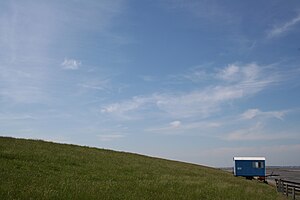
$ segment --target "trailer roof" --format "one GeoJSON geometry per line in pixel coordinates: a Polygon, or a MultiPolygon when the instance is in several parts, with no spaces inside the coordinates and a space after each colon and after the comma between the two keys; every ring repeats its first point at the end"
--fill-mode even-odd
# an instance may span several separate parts
{"type": "Polygon", "coordinates": [[[233,160],[265,160],[265,157],[233,157],[233,160]]]}

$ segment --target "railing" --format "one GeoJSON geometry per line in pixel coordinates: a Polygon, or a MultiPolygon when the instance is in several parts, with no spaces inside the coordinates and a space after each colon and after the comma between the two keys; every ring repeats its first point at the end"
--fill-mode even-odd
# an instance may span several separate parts
{"type": "Polygon", "coordinates": [[[289,181],[284,180],[280,179],[275,179],[277,191],[282,193],[287,196],[292,198],[293,200],[300,199],[300,183],[289,181]]]}

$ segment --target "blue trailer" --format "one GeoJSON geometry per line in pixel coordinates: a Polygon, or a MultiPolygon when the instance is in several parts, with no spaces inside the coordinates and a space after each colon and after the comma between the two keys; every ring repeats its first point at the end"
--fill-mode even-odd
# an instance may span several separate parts
{"type": "Polygon", "coordinates": [[[265,180],[266,174],[265,157],[235,157],[233,158],[234,162],[234,175],[236,176],[240,176],[245,177],[248,179],[254,179],[252,178],[257,177],[261,180],[265,180]]]}

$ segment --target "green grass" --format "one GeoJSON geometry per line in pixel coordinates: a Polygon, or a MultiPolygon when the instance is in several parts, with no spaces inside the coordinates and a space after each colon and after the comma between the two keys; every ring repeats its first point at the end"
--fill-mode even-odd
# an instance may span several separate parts
{"type": "Polygon", "coordinates": [[[284,199],[281,195],[277,194],[274,188],[266,184],[235,177],[231,174],[220,170],[191,164],[148,157],[140,155],[93,148],[40,141],[8,138],[0,136],[0,199],[131,199],[168,199],[172,200],[177,199],[228,199],[232,200],[253,199],[257,200],[261,199],[265,200],[284,199]]]}

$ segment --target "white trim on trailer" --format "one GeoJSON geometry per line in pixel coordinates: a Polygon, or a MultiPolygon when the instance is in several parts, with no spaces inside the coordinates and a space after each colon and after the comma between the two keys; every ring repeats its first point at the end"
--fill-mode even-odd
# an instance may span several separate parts
{"type": "Polygon", "coordinates": [[[233,157],[234,162],[236,160],[266,160],[265,157],[233,157]]]}

